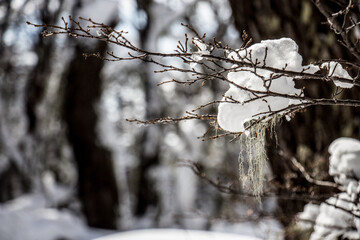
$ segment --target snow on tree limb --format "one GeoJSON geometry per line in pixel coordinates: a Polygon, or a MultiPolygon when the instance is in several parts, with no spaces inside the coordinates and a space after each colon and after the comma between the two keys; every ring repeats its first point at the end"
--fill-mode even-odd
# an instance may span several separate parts
{"type": "Polygon", "coordinates": [[[324,61],[316,65],[302,65],[302,58],[298,51],[298,46],[293,40],[286,38],[275,40],[268,40],[251,45],[252,40],[247,35],[243,33],[243,44],[237,49],[233,49],[215,39],[206,42],[205,34],[201,36],[190,26],[184,25],[190,31],[189,35],[185,34],[184,42],[179,41],[176,50],[172,53],[165,53],[155,52],[135,46],[126,36],[127,32],[116,30],[102,23],[97,22],[91,19],[80,18],[76,20],[70,16],[68,21],[62,18],[64,26],[27,23],[45,29],[42,34],[45,38],[57,35],[67,35],[71,37],[94,39],[116,45],[129,51],[126,56],[119,56],[113,52],[107,51],[105,55],[97,53],[84,54],[85,58],[94,56],[107,61],[121,61],[138,60],[154,64],[160,68],[156,73],[179,72],[186,73],[189,79],[174,79],[158,84],[176,83],[186,85],[201,84],[202,87],[207,81],[219,81],[229,84],[229,90],[223,95],[221,100],[217,100],[201,104],[192,111],[187,111],[185,116],[172,118],[166,117],[150,120],[133,119],[129,121],[145,124],[163,124],[195,119],[209,121],[209,130],[202,136],[203,140],[212,139],[231,135],[237,140],[243,143],[242,147],[247,149],[243,155],[247,157],[248,165],[247,171],[243,169],[244,160],[239,158],[240,175],[244,177],[244,182],[249,181],[254,187],[255,195],[259,196],[262,192],[262,168],[267,158],[264,150],[266,129],[273,129],[279,118],[285,116],[289,119],[296,113],[310,106],[321,105],[330,105],[360,107],[360,99],[341,99],[339,89],[359,87],[360,83],[358,76],[353,77],[346,71],[351,68],[359,72],[360,66],[341,60],[334,60],[324,61]],[[333,82],[337,87],[331,97],[321,96],[317,98],[306,96],[303,88],[295,88],[295,82],[306,80],[328,82],[333,82]],[[206,113],[206,107],[218,104],[218,115],[206,113]],[[179,59],[176,64],[170,63],[167,59],[179,59]]]}

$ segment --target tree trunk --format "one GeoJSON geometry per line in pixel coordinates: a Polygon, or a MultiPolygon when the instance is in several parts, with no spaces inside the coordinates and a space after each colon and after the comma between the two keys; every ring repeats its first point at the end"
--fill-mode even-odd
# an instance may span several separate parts
{"type": "MultiPolygon", "coordinates": [[[[65,80],[64,115],[64,120],[67,124],[68,129],[68,138],[70,143],[73,147],[74,156],[78,167],[78,183],[79,187],[78,192],[88,224],[93,227],[115,229],[118,215],[118,208],[119,202],[117,185],[110,151],[101,146],[97,137],[97,114],[95,106],[101,94],[101,80],[100,75],[103,65],[103,61],[95,58],[84,59],[83,54],[85,51],[78,46],[76,49],[75,55],[71,63],[69,71],[65,80]]],[[[106,43],[98,43],[94,51],[102,53],[106,50],[106,43]]]]}

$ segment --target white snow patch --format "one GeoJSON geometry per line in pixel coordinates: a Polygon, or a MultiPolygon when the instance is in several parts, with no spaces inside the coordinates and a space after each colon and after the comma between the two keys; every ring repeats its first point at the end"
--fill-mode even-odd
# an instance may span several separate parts
{"type": "Polygon", "coordinates": [[[330,198],[320,205],[320,213],[316,219],[316,223],[314,227],[314,232],[311,236],[310,240],[321,239],[336,239],[340,236],[344,234],[348,236],[353,236],[349,239],[358,239],[359,236],[357,232],[349,230],[352,228],[356,229],[355,223],[355,219],[351,212],[356,211],[357,208],[353,202],[352,204],[350,197],[345,193],[341,193],[336,197],[332,197],[330,198]]]}
{"type": "Polygon", "coordinates": [[[170,240],[168,239],[175,240],[235,240],[256,240],[261,238],[257,238],[243,235],[205,231],[192,230],[174,229],[150,229],[144,230],[132,231],[114,234],[94,239],[95,240],[170,240]]]}
{"type": "MultiPolygon", "coordinates": [[[[280,76],[271,71],[258,68],[255,70],[251,67],[239,67],[235,64],[232,72],[228,73],[227,77],[230,82],[230,87],[223,99],[224,103],[219,103],[218,114],[218,123],[222,129],[232,132],[243,132],[245,128],[244,124],[249,121],[259,119],[266,116],[272,111],[282,110],[291,105],[301,103],[300,101],[278,96],[264,97],[266,91],[269,90],[275,93],[292,95],[293,96],[302,96],[301,90],[295,88],[295,84],[292,77],[280,76]],[[261,91],[257,94],[258,98],[251,91],[261,91]]],[[[298,52],[298,45],[291,39],[285,38],[274,40],[267,40],[253,45],[249,48],[229,53],[228,58],[239,61],[256,64],[259,68],[263,65],[277,69],[284,69],[299,72],[313,73],[320,69],[316,66],[312,65],[302,66],[302,56],[298,52]]]]}
{"type": "Polygon", "coordinates": [[[195,38],[194,37],[193,42],[198,49],[199,50],[195,52],[191,55],[191,59],[194,61],[190,63],[190,67],[193,68],[195,68],[197,64],[197,62],[201,61],[203,59],[202,55],[205,55],[210,53],[207,49],[208,47],[206,43],[205,43],[201,40],[197,38],[195,38]]]}
{"type": "Polygon", "coordinates": [[[41,240],[64,239],[86,239],[87,233],[86,227],[82,220],[74,215],[67,211],[61,211],[57,209],[46,207],[47,201],[42,195],[34,194],[29,195],[25,195],[14,200],[1,205],[0,210],[0,239],[15,240],[21,240],[25,239],[30,240],[41,240]]]}
{"type": "MultiPolygon", "coordinates": [[[[341,64],[333,61],[326,63],[324,63],[320,66],[323,68],[325,67],[329,70],[328,75],[330,77],[339,77],[351,80],[354,80],[342,66],[341,64]]],[[[352,88],[353,86],[353,84],[352,83],[348,83],[337,80],[335,80],[333,81],[336,86],[343,88],[352,88]]]]}
{"type": "Polygon", "coordinates": [[[340,138],[333,141],[329,147],[329,153],[331,154],[330,158],[329,175],[334,176],[335,182],[336,182],[345,186],[346,188],[350,180],[353,175],[356,179],[360,179],[360,141],[351,138],[347,138],[343,137],[345,138],[340,138]]]}
{"type": "Polygon", "coordinates": [[[299,225],[300,227],[305,229],[313,227],[315,219],[316,219],[319,214],[320,208],[320,206],[315,204],[310,203],[306,205],[305,204],[304,211],[299,214],[299,221],[300,219],[299,225]]]}

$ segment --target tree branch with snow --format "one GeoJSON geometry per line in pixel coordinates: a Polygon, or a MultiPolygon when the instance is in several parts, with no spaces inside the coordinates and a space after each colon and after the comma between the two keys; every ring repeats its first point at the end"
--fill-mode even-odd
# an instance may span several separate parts
{"type": "MultiPolygon", "coordinates": [[[[295,113],[303,111],[307,107],[319,105],[328,105],[360,107],[360,99],[341,99],[341,93],[346,89],[360,86],[359,76],[352,77],[350,73],[360,72],[360,65],[342,60],[336,60],[320,61],[314,64],[303,65],[302,57],[298,52],[298,46],[292,39],[284,38],[273,40],[267,40],[251,45],[252,41],[244,31],[242,44],[236,50],[215,39],[207,42],[206,35],[200,35],[190,26],[184,25],[189,32],[185,36],[184,41],[179,41],[174,53],[163,53],[150,51],[135,46],[127,37],[127,32],[115,29],[91,19],[80,18],[76,20],[70,16],[68,21],[63,18],[63,25],[52,25],[27,23],[33,26],[46,29],[41,33],[45,37],[50,37],[58,35],[68,35],[69,37],[93,39],[106,42],[127,49],[128,53],[124,56],[119,56],[113,52],[107,51],[105,55],[97,53],[84,53],[85,57],[97,57],[107,61],[126,61],[137,60],[154,64],[158,67],[157,73],[180,72],[185,74],[189,79],[174,79],[158,84],[160,85],[173,83],[187,85],[200,84],[204,86],[209,81],[219,81],[229,84],[229,89],[219,99],[206,103],[199,104],[197,108],[186,111],[186,115],[179,117],[168,117],[146,120],[132,119],[127,121],[145,124],[163,124],[195,119],[209,121],[209,129],[202,137],[203,141],[220,137],[231,136],[242,144],[239,160],[240,176],[244,183],[249,182],[253,189],[254,194],[259,197],[263,192],[263,167],[267,159],[265,148],[265,135],[268,128],[274,133],[275,125],[283,117],[290,121],[295,113]],[[332,93],[328,96],[309,97],[305,95],[306,87],[295,87],[307,81],[320,81],[324,84],[334,84],[332,93]],[[216,115],[206,111],[209,106],[217,106],[218,111],[216,115]]],[[[337,16],[332,16],[328,22],[343,35],[344,24],[340,31],[334,21],[337,16]]],[[[351,48],[347,40],[347,31],[343,38],[344,45],[351,48]]]]}

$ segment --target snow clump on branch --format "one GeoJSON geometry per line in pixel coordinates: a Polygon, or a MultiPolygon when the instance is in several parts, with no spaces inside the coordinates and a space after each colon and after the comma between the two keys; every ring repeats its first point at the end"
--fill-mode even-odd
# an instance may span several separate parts
{"type": "MultiPolygon", "coordinates": [[[[299,109],[305,106],[307,102],[302,90],[295,87],[294,79],[301,79],[303,74],[313,74],[320,70],[320,67],[312,64],[303,66],[302,61],[302,57],[298,52],[298,46],[291,38],[283,38],[279,39],[262,41],[247,48],[233,51],[228,54],[227,58],[236,61],[227,75],[227,80],[230,86],[219,105],[217,119],[219,126],[224,130],[233,133],[240,133],[245,132],[246,134],[240,138],[241,150],[239,157],[239,174],[244,186],[249,182],[254,194],[259,198],[262,194],[263,182],[264,178],[263,169],[266,163],[267,159],[265,148],[265,129],[268,128],[274,133],[275,126],[279,118],[290,113],[295,109],[299,109]]],[[[329,77],[334,77],[334,84],[339,87],[348,88],[353,84],[336,79],[338,77],[351,80],[350,76],[342,67],[339,63],[333,62],[328,62],[320,66],[329,70],[329,77]]],[[[206,45],[197,46],[201,53],[206,50],[206,45]]]]}
{"type": "Polygon", "coordinates": [[[193,61],[194,62],[190,62],[190,67],[194,69],[197,64],[197,62],[201,61],[203,59],[202,55],[210,54],[210,52],[211,51],[207,50],[208,46],[207,44],[201,41],[197,38],[194,38],[193,41],[194,45],[198,48],[198,51],[193,53],[191,56],[191,58],[193,61]]]}
{"type": "Polygon", "coordinates": [[[344,186],[348,188],[349,182],[353,179],[360,179],[360,141],[350,138],[346,138],[345,137],[334,140],[329,147],[329,153],[331,154],[330,159],[329,174],[334,177],[335,182],[344,186]]]}
{"type": "Polygon", "coordinates": [[[255,44],[248,48],[238,51],[229,53],[228,58],[238,61],[242,61],[253,64],[254,67],[249,67],[233,65],[233,71],[228,73],[227,77],[230,82],[230,87],[223,99],[224,102],[219,104],[218,113],[218,122],[221,128],[230,132],[243,132],[245,129],[245,123],[265,117],[274,112],[285,109],[291,105],[301,104],[300,100],[277,96],[269,96],[269,92],[299,97],[303,95],[300,89],[295,88],[295,84],[292,77],[265,69],[263,67],[269,67],[275,69],[309,73],[315,73],[320,68],[311,64],[306,66],[302,66],[302,57],[298,52],[298,46],[292,39],[284,38],[275,40],[268,40],[255,44]]]}
{"type": "Polygon", "coordinates": [[[314,231],[309,240],[328,239],[359,239],[360,227],[360,212],[359,208],[360,182],[360,141],[354,139],[342,137],[332,142],[329,147],[330,159],[329,174],[334,177],[335,182],[344,188],[344,192],[336,194],[325,201],[318,206],[311,203],[305,206],[304,212],[299,215],[300,220],[299,225],[302,229],[308,229],[314,226],[314,231]],[[305,224],[301,221],[304,221],[312,224],[305,224]]]}
{"type": "MultiPolygon", "coordinates": [[[[337,77],[353,80],[351,76],[348,73],[339,63],[333,61],[329,61],[331,62],[324,63],[320,66],[323,68],[326,67],[328,70],[328,76],[331,77],[337,77]]],[[[352,83],[348,83],[336,80],[333,80],[334,84],[338,87],[345,88],[352,88],[353,86],[353,84],[352,83]]]]}

